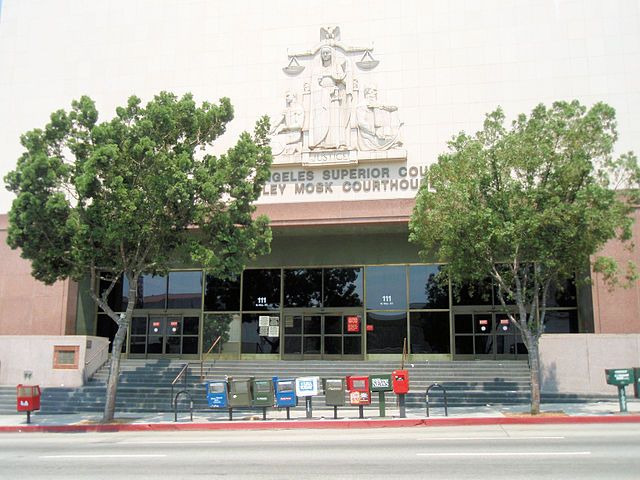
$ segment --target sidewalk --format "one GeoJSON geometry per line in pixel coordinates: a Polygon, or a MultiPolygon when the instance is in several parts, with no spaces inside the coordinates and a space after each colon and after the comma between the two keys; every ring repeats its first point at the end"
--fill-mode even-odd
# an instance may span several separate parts
{"type": "Polygon", "coordinates": [[[304,403],[290,410],[290,420],[286,420],[286,409],[268,408],[264,421],[262,409],[234,409],[233,421],[229,421],[229,415],[226,409],[207,412],[194,412],[192,422],[188,411],[179,411],[176,422],[174,413],[116,414],[116,422],[109,424],[100,424],[102,414],[97,412],[73,414],[41,414],[35,411],[31,415],[31,423],[27,425],[27,416],[25,412],[0,416],[0,433],[41,432],[103,432],[128,431],[219,430],[258,429],[327,428],[380,428],[387,427],[513,424],[572,423],[640,423],[640,400],[634,399],[627,402],[628,413],[620,413],[618,402],[576,403],[542,403],[542,414],[534,417],[527,415],[529,405],[489,405],[482,407],[449,408],[446,418],[442,407],[430,408],[430,416],[426,417],[426,409],[406,409],[406,418],[400,418],[398,408],[386,408],[386,417],[380,418],[378,409],[366,408],[363,419],[359,418],[359,408],[351,406],[338,407],[338,419],[333,419],[334,411],[323,405],[313,408],[311,420],[307,418],[304,403]]]}

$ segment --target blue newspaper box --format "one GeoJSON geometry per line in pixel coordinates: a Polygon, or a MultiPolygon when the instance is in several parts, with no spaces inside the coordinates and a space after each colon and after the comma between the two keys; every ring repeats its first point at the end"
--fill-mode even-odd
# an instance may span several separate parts
{"type": "Polygon", "coordinates": [[[227,381],[211,381],[206,383],[207,393],[207,400],[209,408],[228,408],[227,393],[227,381]]]}
{"type": "Polygon", "coordinates": [[[273,380],[276,398],[276,407],[293,407],[297,406],[297,397],[295,391],[295,379],[280,379],[274,375],[273,380]]]}

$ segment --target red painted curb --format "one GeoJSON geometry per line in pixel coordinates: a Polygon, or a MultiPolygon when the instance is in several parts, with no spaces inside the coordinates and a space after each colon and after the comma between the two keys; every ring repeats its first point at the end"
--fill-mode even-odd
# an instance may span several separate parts
{"type": "Polygon", "coordinates": [[[0,433],[26,433],[30,432],[51,433],[125,432],[140,431],[195,431],[218,430],[259,430],[282,429],[338,429],[371,428],[425,427],[450,426],[465,426],[531,424],[595,424],[618,423],[640,423],[640,415],[625,415],[615,416],[606,416],[544,417],[489,417],[455,418],[446,417],[432,418],[403,419],[325,420],[256,421],[246,422],[174,423],[89,425],[82,424],[68,425],[38,425],[0,426],[0,433]]]}

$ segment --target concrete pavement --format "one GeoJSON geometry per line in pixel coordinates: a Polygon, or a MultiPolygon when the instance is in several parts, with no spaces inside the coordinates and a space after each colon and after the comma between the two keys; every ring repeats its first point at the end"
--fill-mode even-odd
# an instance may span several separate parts
{"type": "Polygon", "coordinates": [[[400,418],[397,407],[386,408],[386,416],[381,419],[378,409],[366,408],[361,419],[358,407],[348,406],[338,408],[338,418],[334,420],[334,411],[323,405],[313,408],[311,420],[307,416],[304,403],[290,410],[290,421],[286,417],[286,409],[268,408],[264,421],[262,409],[233,409],[233,421],[229,421],[229,415],[226,409],[203,412],[194,412],[192,421],[189,411],[179,411],[175,422],[175,413],[116,414],[116,421],[108,424],[101,424],[102,413],[54,414],[41,414],[35,411],[31,415],[31,422],[27,425],[27,416],[25,412],[0,416],[0,433],[35,432],[62,432],[208,430],[319,428],[373,428],[414,426],[467,425],[566,423],[640,423],[640,399],[628,399],[628,413],[620,413],[619,402],[571,403],[542,403],[542,415],[536,416],[527,415],[529,404],[511,405],[489,405],[478,407],[454,407],[448,409],[448,416],[444,416],[443,407],[430,408],[430,416],[426,417],[426,409],[406,408],[406,418],[400,418]]]}

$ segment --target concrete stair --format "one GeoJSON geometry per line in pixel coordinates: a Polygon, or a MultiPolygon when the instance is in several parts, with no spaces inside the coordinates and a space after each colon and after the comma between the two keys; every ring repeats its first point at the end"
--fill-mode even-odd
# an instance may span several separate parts
{"type": "MultiPolygon", "coordinates": [[[[410,391],[406,396],[406,407],[411,408],[425,408],[425,391],[430,384],[438,383],[446,387],[448,404],[452,407],[494,404],[515,404],[528,402],[530,393],[529,377],[527,363],[522,361],[424,361],[404,364],[409,373],[410,391]]],[[[398,362],[324,361],[221,361],[206,362],[204,369],[204,382],[211,380],[223,380],[227,375],[237,379],[278,377],[289,378],[304,376],[337,377],[379,374],[389,374],[400,366],[398,362]]],[[[187,362],[183,360],[122,360],[116,407],[117,413],[168,412],[173,411],[171,405],[171,383],[187,362]]],[[[62,413],[99,412],[103,410],[108,370],[108,366],[103,366],[86,385],[80,388],[43,388],[41,407],[42,413],[62,413]]],[[[195,411],[208,411],[205,384],[200,382],[200,363],[191,363],[186,388],[192,397],[195,411]]],[[[433,388],[429,394],[430,407],[443,406],[441,390],[433,388]]],[[[323,393],[313,399],[314,409],[331,408],[325,406],[323,393]]],[[[396,396],[392,393],[386,393],[387,406],[396,405],[396,396]]],[[[174,395],[186,387],[182,379],[174,386],[174,395]]],[[[179,404],[180,412],[187,408],[186,396],[182,395],[179,404]]],[[[374,393],[372,397],[372,408],[377,407],[378,394],[374,393]]],[[[13,406],[15,412],[15,386],[13,406]]]]}
{"type": "MultiPolygon", "coordinates": [[[[16,399],[17,391],[16,386],[0,386],[0,414],[17,414],[17,397],[16,399]]],[[[24,415],[24,413],[20,413],[24,415]]]]}

